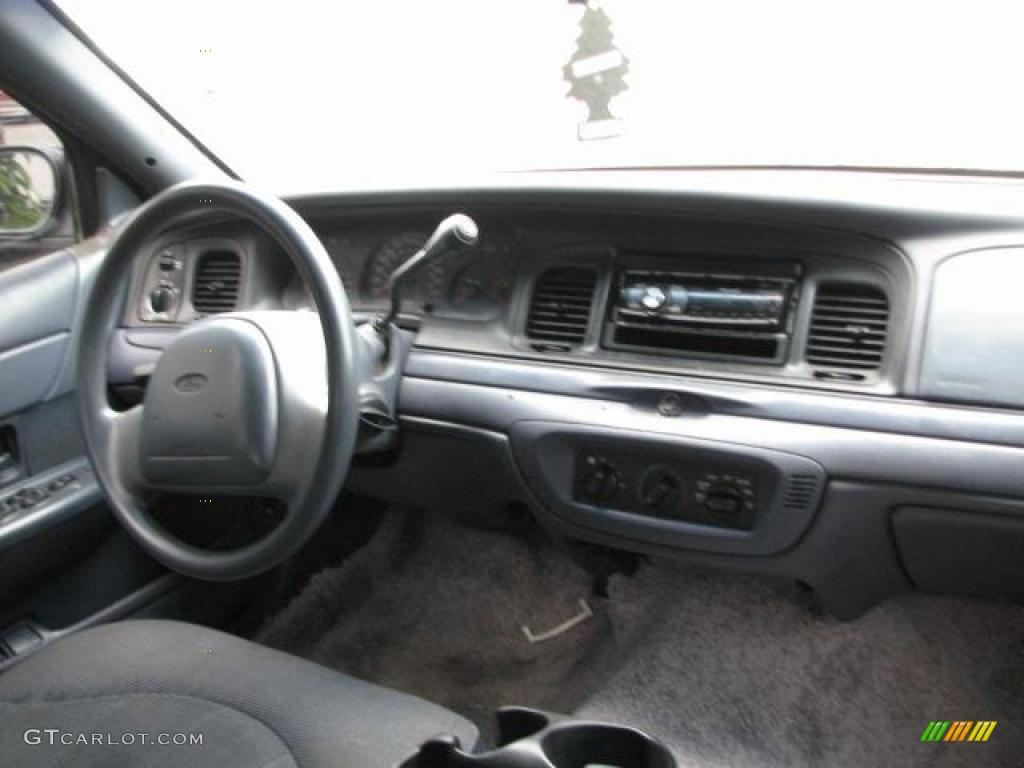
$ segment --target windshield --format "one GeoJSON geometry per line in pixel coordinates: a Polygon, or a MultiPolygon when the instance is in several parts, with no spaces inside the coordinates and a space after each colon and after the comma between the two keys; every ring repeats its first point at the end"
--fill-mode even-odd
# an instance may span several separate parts
{"type": "Polygon", "coordinates": [[[243,178],[285,192],[343,188],[365,180],[443,180],[468,174],[537,169],[679,166],[793,165],[1024,170],[1024,110],[1016,85],[1024,64],[1014,4],[906,2],[756,2],[673,3],[636,0],[431,0],[427,2],[229,2],[225,0],[61,0],[61,5],[92,39],[164,107],[243,178]]]}

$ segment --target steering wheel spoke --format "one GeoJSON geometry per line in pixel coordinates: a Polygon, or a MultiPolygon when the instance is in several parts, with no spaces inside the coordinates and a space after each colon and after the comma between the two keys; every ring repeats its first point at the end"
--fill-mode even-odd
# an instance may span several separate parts
{"type": "Polygon", "coordinates": [[[99,424],[102,431],[98,436],[98,443],[107,448],[109,465],[117,469],[118,473],[117,481],[124,492],[139,502],[148,490],[141,474],[138,460],[143,411],[143,405],[137,405],[126,411],[117,411],[107,408],[100,415],[99,424]]]}

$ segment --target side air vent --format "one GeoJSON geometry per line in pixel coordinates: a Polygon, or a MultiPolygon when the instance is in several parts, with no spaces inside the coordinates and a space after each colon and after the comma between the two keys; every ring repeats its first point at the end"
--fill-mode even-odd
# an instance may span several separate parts
{"type": "Polygon", "coordinates": [[[229,251],[218,250],[203,253],[198,260],[192,294],[192,303],[197,313],[204,314],[212,314],[232,311],[237,308],[240,290],[241,264],[239,254],[229,251]]]}
{"type": "Polygon", "coordinates": [[[583,267],[558,267],[547,271],[538,278],[533,291],[526,328],[526,335],[529,339],[551,343],[554,347],[568,347],[581,344],[585,339],[593,302],[597,278],[596,270],[583,267]]]}
{"type": "Polygon", "coordinates": [[[815,366],[863,371],[877,370],[881,364],[887,338],[889,313],[889,303],[885,294],[874,286],[849,283],[830,283],[819,285],[816,293],[806,351],[806,362],[815,366]]]}
{"type": "Polygon", "coordinates": [[[802,511],[813,505],[817,497],[819,484],[817,476],[806,474],[796,474],[789,477],[783,499],[782,505],[784,509],[792,511],[802,511]]]}

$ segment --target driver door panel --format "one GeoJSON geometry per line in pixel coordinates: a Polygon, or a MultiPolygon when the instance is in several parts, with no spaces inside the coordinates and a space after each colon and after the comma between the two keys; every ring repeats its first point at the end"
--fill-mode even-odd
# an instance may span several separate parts
{"type": "Polygon", "coordinates": [[[74,353],[77,319],[88,288],[80,255],[92,249],[85,245],[0,267],[0,580],[7,582],[13,577],[11,548],[48,530],[101,500],[101,494],[86,461],[78,424],[74,392],[74,353]]]}
{"type": "MultiPolygon", "coordinates": [[[[74,344],[77,319],[87,288],[79,252],[84,246],[77,247],[0,266],[0,621],[0,631],[8,621],[9,606],[21,601],[35,584],[66,569],[99,543],[113,524],[85,457],[79,430],[74,392],[74,344]]],[[[0,658],[4,654],[0,638],[0,658]]]]}
{"type": "Polygon", "coordinates": [[[23,410],[44,401],[57,394],[59,380],[69,358],[69,342],[76,308],[79,302],[79,282],[77,262],[68,250],[20,263],[0,272],[0,418],[23,410]]]}

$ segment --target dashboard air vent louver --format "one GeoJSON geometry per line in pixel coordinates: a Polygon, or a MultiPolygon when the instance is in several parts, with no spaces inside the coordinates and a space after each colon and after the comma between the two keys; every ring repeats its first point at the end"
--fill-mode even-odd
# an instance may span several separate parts
{"type": "Polygon", "coordinates": [[[233,311],[237,308],[240,290],[241,264],[238,254],[230,251],[219,250],[204,252],[198,259],[192,293],[192,302],[197,314],[211,314],[233,311]]]}
{"type": "Polygon", "coordinates": [[[818,487],[818,478],[813,475],[797,474],[789,478],[783,498],[783,508],[792,511],[799,511],[804,510],[813,503],[817,495],[818,487]]]}
{"type": "Polygon", "coordinates": [[[809,364],[826,368],[837,368],[864,371],[877,370],[881,365],[888,332],[889,304],[887,297],[879,288],[870,285],[850,283],[827,283],[818,286],[812,314],[805,359],[809,364]]]}
{"type": "Polygon", "coordinates": [[[584,267],[558,267],[546,271],[537,279],[531,300],[525,335],[530,339],[565,347],[581,344],[585,340],[592,307],[597,279],[597,271],[584,267]]]}

